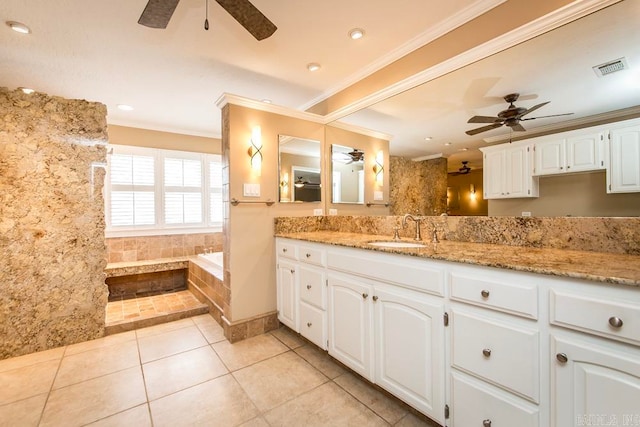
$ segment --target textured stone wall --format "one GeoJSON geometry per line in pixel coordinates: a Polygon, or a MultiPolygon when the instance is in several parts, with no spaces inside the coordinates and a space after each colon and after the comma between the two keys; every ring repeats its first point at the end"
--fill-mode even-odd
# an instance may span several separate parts
{"type": "Polygon", "coordinates": [[[18,90],[12,91],[0,87],[0,359],[96,338],[104,334],[107,293],[105,282],[106,249],[104,237],[103,170],[97,168],[92,186],[91,163],[106,161],[106,107],[102,104],[52,97],[39,93],[27,95],[18,90]]]}
{"type": "Polygon", "coordinates": [[[390,157],[390,200],[391,204],[390,211],[391,215],[401,215],[408,213],[426,215],[437,215],[446,212],[447,182],[447,159],[442,158],[416,162],[402,157],[390,157]]]}

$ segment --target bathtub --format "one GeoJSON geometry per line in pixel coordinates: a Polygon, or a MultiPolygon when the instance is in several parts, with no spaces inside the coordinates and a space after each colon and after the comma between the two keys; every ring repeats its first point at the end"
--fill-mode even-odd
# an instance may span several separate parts
{"type": "Polygon", "coordinates": [[[213,252],[215,253],[201,254],[198,255],[198,259],[208,266],[213,267],[220,271],[223,271],[223,252],[213,252]]]}

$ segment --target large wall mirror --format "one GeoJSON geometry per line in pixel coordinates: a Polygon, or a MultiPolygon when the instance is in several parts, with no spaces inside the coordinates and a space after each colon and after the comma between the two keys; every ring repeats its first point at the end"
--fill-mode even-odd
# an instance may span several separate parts
{"type": "Polygon", "coordinates": [[[289,202],[321,202],[321,146],[320,141],[279,134],[279,201],[284,203],[289,202]]]}
{"type": "Polygon", "coordinates": [[[332,203],[341,203],[364,204],[364,184],[365,180],[364,173],[364,152],[356,148],[332,144],[331,148],[332,170],[331,169],[332,187],[332,203]]]}

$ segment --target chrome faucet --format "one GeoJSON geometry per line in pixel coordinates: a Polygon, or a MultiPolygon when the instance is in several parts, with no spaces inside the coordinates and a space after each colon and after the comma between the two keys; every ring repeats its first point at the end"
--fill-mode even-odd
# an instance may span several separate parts
{"type": "Polygon", "coordinates": [[[410,219],[414,221],[416,225],[416,234],[414,240],[419,241],[423,240],[422,239],[421,237],[420,226],[422,219],[422,218],[414,216],[410,214],[404,214],[402,222],[402,226],[404,229],[407,225],[407,220],[410,219]]]}
{"type": "Polygon", "coordinates": [[[439,243],[439,241],[437,233],[437,229],[434,225],[432,236],[432,243],[439,243]]]}

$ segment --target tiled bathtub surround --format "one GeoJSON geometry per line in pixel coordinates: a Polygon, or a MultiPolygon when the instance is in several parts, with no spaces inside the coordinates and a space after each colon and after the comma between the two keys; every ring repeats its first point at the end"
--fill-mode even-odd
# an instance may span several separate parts
{"type": "Polygon", "coordinates": [[[175,270],[138,274],[127,276],[110,277],[106,279],[109,290],[109,301],[113,301],[132,298],[139,296],[150,296],[168,292],[172,292],[186,289],[187,285],[186,278],[186,269],[181,270],[175,270]]]}
{"type": "Polygon", "coordinates": [[[78,100],[69,100],[40,93],[26,95],[20,90],[9,91],[0,87],[0,237],[0,359],[34,352],[97,338],[104,333],[107,289],[104,283],[104,271],[106,256],[104,240],[104,205],[102,193],[104,170],[91,164],[105,164],[107,138],[106,107],[102,104],[78,100]]]}
{"type": "MultiPolygon", "coordinates": [[[[463,242],[484,243],[537,248],[563,249],[636,255],[640,255],[640,218],[546,217],[476,217],[433,216],[424,218],[421,230],[423,239],[428,241],[435,225],[440,239],[463,242]]],[[[318,216],[316,217],[280,217],[275,219],[275,234],[315,231],[338,231],[352,233],[372,234],[389,238],[393,237],[394,227],[401,226],[402,216],[318,216]]],[[[400,228],[400,237],[410,238],[414,236],[415,226],[412,221],[407,228],[400,228]]]]}
{"type": "Polygon", "coordinates": [[[151,260],[163,258],[179,257],[198,254],[204,252],[207,247],[216,252],[222,251],[223,235],[220,231],[216,233],[205,233],[133,237],[111,238],[106,239],[107,245],[107,257],[109,263],[151,260]]]}

